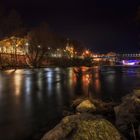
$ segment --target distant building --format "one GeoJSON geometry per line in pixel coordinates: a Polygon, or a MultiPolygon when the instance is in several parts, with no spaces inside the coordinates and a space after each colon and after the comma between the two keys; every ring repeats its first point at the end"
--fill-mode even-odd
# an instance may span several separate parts
{"type": "Polygon", "coordinates": [[[9,54],[14,54],[16,53],[18,55],[25,55],[28,50],[28,46],[26,45],[27,41],[27,39],[23,38],[13,37],[15,36],[8,38],[0,41],[0,53],[9,54]]]}

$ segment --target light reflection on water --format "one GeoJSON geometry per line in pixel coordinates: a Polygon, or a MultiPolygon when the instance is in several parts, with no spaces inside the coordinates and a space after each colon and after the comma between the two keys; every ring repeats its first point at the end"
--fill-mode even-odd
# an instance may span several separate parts
{"type": "Polygon", "coordinates": [[[15,91],[15,95],[18,96],[20,95],[22,83],[22,76],[19,72],[18,74],[14,75],[14,86],[15,90],[14,88],[15,91]]]}
{"type": "Polygon", "coordinates": [[[31,77],[28,77],[28,75],[25,79],[25,94],[28,95],[31,93],[31,77]]]}
{"type": "Polygon", "coordinates": [[[17,140],[28,139],[32,135],[33,135],[42,128],[48,125],[48,122],[53,121],[62,116],[62,112],[64,107],[70,105],[71,101],[76,97],[84,95],[85,96],[90,95],[95,98],[99,98],[105,100],[112,100],[119,101],[121,97],[130,92],[134,88],[140,88],[140,68],[136,68],[130,67],[131,68],[119,67],[97,67],[89,68],[84,67],[80,68],[51,68],[31,70],[10,70],[0,73],[0,136],[1,140],[17,140]],[[78,74],[74,71],[77,71],[80,70],[80,74],[78,74]]]}
{"type": "Polygon", "coordinates": [[[100,91],[101,86],[100,83],[101,85],[100,81],[99,77],[100,79],[99,74],[99,72],[96,72],[95,75],[95,79],[94,86],[95,84],[94,88],[95,86],[95,91],[99,93],[100,91]]]}

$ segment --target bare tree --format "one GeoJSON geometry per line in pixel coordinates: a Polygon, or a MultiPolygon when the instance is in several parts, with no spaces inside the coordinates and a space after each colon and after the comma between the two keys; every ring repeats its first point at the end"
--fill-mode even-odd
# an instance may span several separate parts
{"type": "MultiPolygon", "coordinates": [[[[14,36],[11,37],[6,39],[5,39],[1,41],[0,42],[0,53],[4,53],[11,54],[12,57],[11,58],[10,64],[11,64],[16,67],[18,63],[18,59],[17,57],[18,53],[17,55],[17,50],[20,50],[22,48],[23,51],[24,47],[23,48],[24,44],[28,41],[24,38],[18,38],[14,36]]],[[[2,56],[1,59],[2,61],[2,56]]],[[[2,65],[2,62],[1,63],[2,65]]]]}
{"type": "Polygon", "coordinates": [[[54,38],[53,40],[53,35],[48,26],[48,24],[44,23],[42,24],[38,27],[34,28],[31,32],[29,32],[27,37],[28,41],[28,43],[24,46],[28,47],[27,52],[26,50],[26,55],[28,59],[28,63],[33,67],[37,67],[41,66],[41,63],[46,53],[49,46],[52,46],[53,42],[54,38]]]}

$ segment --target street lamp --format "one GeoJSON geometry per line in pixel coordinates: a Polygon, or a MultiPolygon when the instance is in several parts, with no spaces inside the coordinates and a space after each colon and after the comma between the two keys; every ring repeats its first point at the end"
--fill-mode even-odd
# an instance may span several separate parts
{"type": "Polygon", "coordinates": [[[25,45],[28,46],[29,46],[29,43],[27,41],[25,45]]]}
{"type": "Polygon", "coordinates": [[[41,48],[41,45],[36,46],[39,48],[41,48]]]}
{"type": "Polygon", "coordinates": [[[28,53],[29,51],[29,43],[27,41],[25,44],[26,48],[25,49],[25,53],[28,53]]]}

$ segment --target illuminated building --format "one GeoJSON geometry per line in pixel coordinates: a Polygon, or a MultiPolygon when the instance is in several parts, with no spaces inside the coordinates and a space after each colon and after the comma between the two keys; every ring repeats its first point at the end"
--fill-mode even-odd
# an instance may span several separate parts
{"type": "Polygon", "coordinates": [[[28,49],[28,44],[27,46],[28,42],[27,44],[27,39],[23,38],[13,37],[15,36],[8,38],[0,41],[0,53],[7,54],[14,54],[21,55],[25,55],[28,49]]]}
{"type": "Polygon", "coordinates": [[[68,42],[67,42],[66,46],[66,50],[65,48],[66,52],[70,58],[73,58],[75,54],[74,52],[74,48],[73,45],[68,42]]]}

